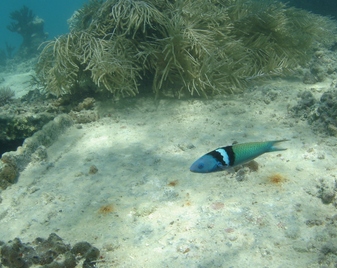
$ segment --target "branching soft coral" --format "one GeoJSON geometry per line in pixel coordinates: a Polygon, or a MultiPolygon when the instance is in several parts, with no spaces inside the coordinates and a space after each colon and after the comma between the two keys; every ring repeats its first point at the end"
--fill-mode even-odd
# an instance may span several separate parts
{"type": "Polygon", "coordinates": [[[335,27],[330,20],[298,9],[288,7],[281,3],[240,0],[181,0],[175,1],[153,0],[92,0],[73,16],[70,33],[47,43],[42,52],[37,67],[38,77],[45,85],[47,91],[59,95],[73,92],[88,84],[96,90],[108,90],[115,95],[128,96],[136,94],[147,85],[152,84],[152,89],[156,96],[169,92],[178,97],[185,94],[208,96],[235,92],[243,89],[247,83],[255,79],[272,75],[281,75],[290,71],[299,64],[305,63],[310,57],[314,42],[331,42],[335,27]]]}

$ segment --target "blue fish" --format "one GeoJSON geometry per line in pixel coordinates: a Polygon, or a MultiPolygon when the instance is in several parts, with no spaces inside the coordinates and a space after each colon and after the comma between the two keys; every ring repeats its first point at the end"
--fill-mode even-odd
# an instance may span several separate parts
{"type": "Polygon", "coordinates": [[[194,162],[190,167],[190,171],[198,173],[207,173],[221,171],[246,163],[263,154],[268,152],[281,151],[287,149],[275,147],[278,143],[283,142],[288,140],[275,140],[277,141],[256,142],[237,144],[216,149],[204,155],[194,162]]]}

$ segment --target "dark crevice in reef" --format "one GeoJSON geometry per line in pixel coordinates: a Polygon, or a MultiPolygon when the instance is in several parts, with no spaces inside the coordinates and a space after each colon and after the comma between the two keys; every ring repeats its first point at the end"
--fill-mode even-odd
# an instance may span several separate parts
{"type": "Polygon", "coordinates": [[[0,140],[0,157],[1,157],[3,153],[11,151],[16,151],[17,147],[21,146],[24,140],[24,138],[20,139],[18,139],[7,141],[0,140]]]}

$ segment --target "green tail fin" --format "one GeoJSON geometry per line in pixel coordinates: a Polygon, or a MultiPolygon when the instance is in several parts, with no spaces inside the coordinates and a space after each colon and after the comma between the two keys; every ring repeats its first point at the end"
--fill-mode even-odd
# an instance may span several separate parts
{"type": "Polygon", "coordinates": [[[275,145],[277,146],[278,144],[282,142],[289,141],[288,139],[284,139],[282,140],[270,141],[271,145],[269,150],[267,151],[269,152],[280,151],[287,150],[287,148],[283,148],[275,147],[275,145]]]}

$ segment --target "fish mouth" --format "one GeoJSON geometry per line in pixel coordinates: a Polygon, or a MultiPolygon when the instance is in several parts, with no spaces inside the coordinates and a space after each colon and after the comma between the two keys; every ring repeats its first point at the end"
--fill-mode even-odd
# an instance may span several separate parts
{"type": "Polygon", "coordinates": [[[208,173],[213,172],[218,170],[218,166],[216,165],[215,165],[211,168],[205,168],[204,164],[202,163],[198,163],[197,161],[191,165],[190,170],[191,172],[196,173],[208,173]]]}

